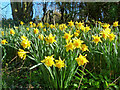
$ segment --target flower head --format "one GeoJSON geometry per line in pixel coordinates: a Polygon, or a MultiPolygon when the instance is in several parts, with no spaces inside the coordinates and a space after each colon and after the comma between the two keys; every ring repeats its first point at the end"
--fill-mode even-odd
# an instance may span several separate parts
{"type": "Polygon", "coordinates": [[[99,35],[93,36],[95,35],[92,35],[93,39],[94,37],[93,42],[95,42],[97,46],[98,42],[102,42],[100,38],[102,38],[97,36],[99,35]]]}
{"type": "Polygon", "coordinates": [[[36,34],[40,33],[39,32],[39,31],[36,27],[34,30],[35,35],[36,34]]]}
{"type": "Polygon", "coordinates": [[[59,68],[60,70],[61,68],[66,66],[64,62],[65,60],[62,61],[60,57],[59,56],[59,60],[55,60],[56,64],[54,65],[59,68]]]}
{"type": "Polygon", "coordinates": [[[46,37],[45,40],[47,44],[51,44],[49,43],[53,44],[51,43],[56,42],[55,37],[57,36],[53,36],[50,32],[49,36],[46,37]]]}
{"type": "Polygon", "coordinates": [[[66,41],[67,43],[71,38],[73,35],[72,36],[70,30],[69,33],[66,33],[66,31],[63,37],[64,39],[65,37],[66,41]]]}
{"type": "Polygon", "coordinates": [[[44,37],[43,34],[41,34],[37,37],[41,40],[43,40],[44,37]]]}
{"type": "Polygon", "coordinates": [[[81,44],[85,41],[83,41],[79,39],[73,39],[73,44],[75,48],[81,48],[81,44]]]}
{"type": "Polygon", "coordinates": [[[25,23],[21,21],[20,24],[23,25],[25,23]]]}
{"type": "Polygon", "coordinates": [[[69,23],[68,21],[69,26],[72,26],[70,27],[74,26],[74,22],[72,22],[72,19],[69,23]]]}
{"type": "Polygon", "coordinates": [[[70,49],[71,50],[73,51],[74,47],[75,48],[72,42],[69,42],[68,44],[67,42],[67,45],[65,45],[67,53],[70,49]]]}
{"type": "Polygon", "coordinates": [[[75,59],[80,67],[80,65],[83,65],[88,62],[89,62],[86,58],[86,56],[82,56],[81,53],[78,58],[75,58],[75,59]]]}
{"type": "Polygon", "coordinates": [[[2,40],[1,43],[5,45],[5,44],[9,42],[6,41],[6,39],[2,40]]]}
{"type": "Polygon", "coordinates": [[[113,24],[114,27],[117,27],[118,25],[118,21],[115,21],[113,24]]]}
{"type": "Polygon", "coordinates": [[[2,36],[4,36],[4,31],[1,31],[2,36]]]}
{"type": "Polygon", "coordinates": [[[27,52],[21,49],[19,49],[18,54],[19,57],[24,60],[26,58],[26,54],[27,52]]]}
{"type": "Polygon", "coordinates": [[[82,52],[87,51],[89,51],[88,46],[87,46],[84,44],[82,44],[81,48],[82,52]]]}
{"type": "Polygon", "coordinates": [[[26,38],[26,40],[24,40],[21,42],[21,46],[22,45],[24,49],[30,47],[30,40],[29,42],[26,38]]]}
{"type": "Polygon", "coordinates": [[[10,34],[14,35],[15,33],[13,29],[11,29],[10,32],[10,34]]]}
{"type": "Polygon", "coordinates": [[[45,59],[40,62],[45,63],[46,66],[51,67],[53,65],[55,65],[54,62],[53,54],[52,56],[48,56],[46,57],[45,55],[45,59]]]}
{"type": "Polygon", "coordinates": [[[26,28],[27,31],[29,31],[29,28],[26,28]]]}
{"type": "Polygon", "coordinates": [[[115,39],[115,35],[112,33],[108,35],[109,40],[111,41],[115,39]]]}

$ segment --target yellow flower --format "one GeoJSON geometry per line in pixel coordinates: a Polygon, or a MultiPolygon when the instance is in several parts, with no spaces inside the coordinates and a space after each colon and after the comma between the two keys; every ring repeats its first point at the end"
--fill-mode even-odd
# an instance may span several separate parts
{"type": "Polygon", "coordinates": [[[84,44],[82,44],[81,50],[83,51],[81,52],[88,51],[89,51],[88,46],[87,46],[84,44]]]}
{"type": "Polygon", "coordinates": [[[29,28],[26,28],[27,31],[29,31],[29,28]]]}
{"type": "Polygon", "coordinates": [[[30,47],[30,41],[26,40],[24,40],[21,42],[21,46],[22,45],[24,49],[30,47]]]}
{"type": "Polygon", "coordinates": [[[104,29],[109,28],[110,25],[106,23],[103,25],[103,28],[106,28],[104,29]]]}
{"type": "Polygon", "coordinates": [[[78,30],[75,31],[80,34],[80,31],[78,30]]]}
{"type": "Polygon", "coordinates": [[[90,29],[91,30],[89,26],[87,26],[86,25],[85,30],[87,33],[90,29]]]}
{"type": "Polygon", "coordinates": [[[41,40],[43,40],[44,37],[43,34],[41,34],[37,37],[41,40]]]}
{"type": "Polygon", "coordinates": [[[46,31],[46,28],[44,28],[43,31],[46,31]]]}
{"type": "Polygon", "coordinates": [[[10,34],[14,35],[15,33],[13,29],[11,29],[10,32],[10,34]]]}
{"type": "Polygon", "coordinates": [[[1,43],[5,45],[5,44],[9,42],[6,41],[6,39],[2,40],[1,43]]]}
{"type": "Polygon", "coordinates": [[[36,27],[36,25],[37,24],[33,23],[33,27],[36,27]]]}
{"type": "Polygon", "coordinates": [[[1,31],[2,36],[4,36],[4,31],[1,31]]]}
{"type": "Polygon", "coordinates": [[[118,21],[115,21],[113,24],[114,27],[117,27],[118,25],[118,21]]]}
{"type": "Polygon", "coordinates": [[[52,36],[51,32],[49,35],[49,37],[48,35],[45,39],[48,45],[49,44],[51,43],[52,44],[54,42],[56,42],[55,37],[57,36],[52,36]]]}
{"type": "Polygon", "coordinates": [[[60,26],[59,24],[59,29],[62,31],[66,29],[67,28],[66,24],[61,24],[60,26]]]}
{"type": "Polygon", "coordinates": [[[34,25],[30,25],[31,29],[33,26],[34,25]]]}
{"type": "Polygon", "coordinates": [[[25,23],[21,21],[20,24],[23,25],[25,23]]]}
{"type": "Polygon", "coordinates": [[[18,54],[19,57],[24,60],[26,58],[26,54],[27,52],[21,49],[19,49],[18,54]]]}
{"type": "Polygon", "coordinates": [[[55,28],[55,25],[51,24],[50,27],[51,29],[55,28]]]}
{"type": "Polygon", "coordinates": [[[69,26],[72,26],[70,27],[74,26],[74,22],[72,22],[72,19],[69,23],[68,21],[69,26]]]}
{"type": "Polygon", "coordinates": [[[75,48],[72,42],[69,42],[68,44],[67,42],[67,45],[65,45],[67,53],[70,49],[71,50],[73,51],[74,47],[75,48]]]}
{"type": "Polygon", "coordinates": [[[45,59],[40,62],[45,63],[46,66],[51,67],[53,65],[55,65],[54,62],[53,54],[52,56],[51,56],[46,57],[45,55],[45,59]]]}
{"type": "Polygon", "coordinates": [[[54,65],[59,68],[60,70],[61,68],[66,66],[64,62],[65,60],[64,58],[63,62],[59,56],[59,60],[55,60],[56,64],[54,65]]]}
{"type": "Polygon", "coordinates": [[[80,67],[80,65],[83,65],[88,62],[89,62],[86,58],[87,55],[83,56],[80,54],[78,58],[75,58],[75,59],[80,67]]]}
{"type": "Polygon", "coordinates": [[[103,35],[101,36],[106,40],[108,36],[109,32],[108,34],[106,31],[102,31],[99,33],[103,35]]]}
{"type": "Polygon", "coordinates": [[[79,29],[84,26],[82,25],[85,24],[80,22],[78,23],[77,23],[76,27],[79,29]]]}
{"type": "Polygon", "coordinates": [[[75,48],[81,48],[81,43],[82,45],[83,41],[79,39],[73,39],[73,44],[75,48]]]}
{"type": "Polygon", "coordinates": [[[34,30],[35,35],[36,34],[40,33],[39,32],[39,31],[36,27],[34,30]]]}
{"type": "Polygon", "coordinates": [[[67,43],[71,38],[73,35],[72,36],[70,30],[69,33],[66,33],[66,31],[63,37],[64,39],[65,37],[66,41],[67,43]]]}
{"type": "Polygon", "coordinates": [[[23,40],[27,40],[27,37],[23,35],[24,36],[21,36],[22,41],[23,40]]]}
{"type": "Polygon", "coordinates": [[[79,36],[79,33],[75,32],[74,31],[74,35],[75,37],[79,36]]]}
{"type": "Polygon", "coordinates": [[[94,35],[91,36],[95,39],[92,41],[96,43],[97,46],[98,42],[102,42],[100,38],[102,38],[97,36],[99,35],[94,36],[94,35]]]}
{"type": "Polygon", "coordinates": [[[39,23],[40,28],[43,28],[43,24],[41,23],[39,23]]]}
{"type": "Polygon", "coordinates": [[[34,22],[30,21],[30,25],[34,24],[32,23],[34,22]]]}
{"type": "Polygon", "coordinates": [[[84,32],[85,32],[85,28],[86,29],[83,25],[79,28],[84,32]]]}
{"type": "Polygon", "coordinates": [[[110,40],[111,41],[115,39],[115,35],[112,33],[108,35],[108,36],[110,40]]]}

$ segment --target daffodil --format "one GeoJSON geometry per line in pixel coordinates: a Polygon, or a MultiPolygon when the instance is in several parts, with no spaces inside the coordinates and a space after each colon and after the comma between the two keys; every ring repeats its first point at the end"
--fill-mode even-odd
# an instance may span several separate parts
{"type": "Polygon", "coordinates": [[[55,60],[56,64],[54,65],[59,68],[60,70],[61,68],[66,66],[64,62],[65,60],[64,58],[63,62],[59,56],[59,60],[55,60]]]}
{"type": "Polygon", "coordinates": [[[72,42],[69,42],[68,44],[67,42],[67,45],[65,45],[67,53],[70,49],[72,52],[74,48],[75,48],[72,42]]]}
{"type": "Polygon", "coordinates": [[[77,62],[79,66],[83,65],[88,62],[90,62],[86,59],[86,55],[84,56],[80,54],[78,58],[75,58],[75,59],[77,62]]]}
{"type": "Polygon", "coordinates": [[[1,41],[2,42],[0,43],[5,45],[5,44],[9,42],[5,41],[7,40],[5,39],[1,41]]]}
{"type": "Polygon", "coordinates": [[[87,33],[90,29],[91,30],[89,26],[87,26],[86,25],[85,30],[87,33]]]}
{"type": "Polygon", "coordinates": [[[118,25],[118,21],[115,21],[113,24],[114,27],[117,27],[118,25]]]}
{"type": "Polygon", "coordinates": [[[41,40],[43,40],[44,37],[43,34],[41,34],[37,37],[41,40]]]}
{"type": "Polygon", "coordinates": [[[33,23],[32,21],[29,22],[31,26],[33,23]]]}
{"type": "Polygon", "coordinates": [[[34,28],[34,33],[37,34],[39,33],[39,30],[36,28],[34,28]]]}
{"type": "Polygon", "coordinates": [[[112,33],[108,35],[109,40],[111,41],[115,39],[115,35],[112,33]]]}
{"type": "Polygon", "coordinates": [[[24,49],[30,47],[30,41],[26,40],[24,40],[21,42],[21,46],[22,45],[24,49]]]}
{"type": "Polygon", "coordinates": [[[4,36],[4,31],[1,31],[2,36],[4,36]]]}
{"type": "Polygon", "coordinates": [[[87,44],[82,44],[81,48],[79,48],[83,51],[81,52],[88,51],[89,51],[88,46],[85,45],[87,44]]]}
{"type": "Polygon", "coordinates": [[[25,23],[22,21],[19,23],[22,25],[25,23]]]}
{"type": "Polygon", "coordinates": [[[55,58],[54,60],[53,55],[52,56],[48,56],[46,57],[45,55],[45,59],[41,61],[43,64],[44,62],[47,67],[50,67],[56,64],[54,62],[55,58]]]}
{"type": "Polygon", "coordinates": [[[50,27],[51,29],[55,28],[55,25],[51,24],[50,27]]]}
{"type": "Polygon", "coordinates": [[[24,60],[26,58],[26,54],[27,52],[21,49],[19,49],[18,54],[19,57],[24,60]]]}
{"type": "Polygon", "coordinates": [[[68,21],[69,26],[72,26],[70,27],[74,26],[74,22],[72,22],[72,19],[69,23],[68,21]]]}
{"type": "Polygon", "coordinates": [[[31,24],[34,26],[32,27],[36,27],[36,24],[35,23],[31,24]]]}
{"type": "Polygon", "coordinates": [[[103,28],[106,28],[104,29],[109,28],[110,25],[106,23],[103,25],[103,28]]]}
{"type": "Polygon", "coordinates": [[[102,38],[97,36],[99,35],[93,36],[95,35],[92,35],[93,39],[94,37],[93,42],[95,42],[97,46],[98,42],[102,42],[100,38],[102,38]]]}
{"type": "Polygon", "coordinates": [[[56,42],[55,37],[57,36],[53,36],[50,32],[49,36],[46,37],[45,40],[47,44],[53,44],[51,43],[56,42]]]}
{"type": "Polygon", "coordinates": [[[15,32],[12,28],[10,31],[10,34],[14,35],[15,33],[15,32]]]}
{"type": "Polygon", "coordinates": [[[21,39],[24,40],[28,40],[26,36],[22,35],[24,36],[21,36],[21,39]]]}
{"type": "Polygon", "coordinates": [[[76,27],[79,29],[84,26],[82,25],[85,24],[80,22],[78,23],[77,23],[76,27]]]}
{"type": "Polygon", "coordinates": [[[79,36],[79,33],[75,32],[74,31],[74,35],[75,37],[79,36]]]}
{"type": "Polygon", "coordinates": [[[66,41],[67,43],[71,38],[73,35],[72,36],[70,30],[69,33],[66,33],[66,31],[63,37],[64,39],[65,37],[66,41]]]}
{"type": "Polygon", "coordinates": [[[79,39],[73,39],[73,44],[75,48],[81,48],[81,43],[82,45],[83,41],[79,39]]]}
{"type": "Polygon", "coordinates": [[[29,28],[26,28],[27,31],[29,31],[29,28]]]}

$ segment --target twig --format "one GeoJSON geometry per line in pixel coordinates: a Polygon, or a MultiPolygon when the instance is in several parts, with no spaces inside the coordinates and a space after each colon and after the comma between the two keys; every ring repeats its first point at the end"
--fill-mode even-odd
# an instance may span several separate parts
{"type": "MultiPolygon", "coordinates": [[[[83,74],[79,83],[78,90],[79,90],[80,86],[81,83],[84,75],[83,74]]],[[[84,72],[85,66],[86,68],[87,62],[84,66],[82,71],[84,72]]]]}
{"type": "Polygon", "coordinates": [[[113,81],[113,82],[108,85],[106,89],[112,84],[115,83],[119,78],[120,80],[120,75],[118,78],[113,81]]]}

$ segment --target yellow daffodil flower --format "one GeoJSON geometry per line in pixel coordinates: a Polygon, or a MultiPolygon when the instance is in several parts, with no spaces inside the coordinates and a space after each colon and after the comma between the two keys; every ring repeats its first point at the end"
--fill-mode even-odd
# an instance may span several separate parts
{"type": "Polygon", "coordinates": [[[59,68],[60,70],[61,68],[66,66],[64,62],[65,60],[64,58],[63,62],[59,56],[59,60],[55,60],[56,64],[54,65],[59,68]]]}
{"type": "Polygon", "coordinates": [[[95,39],[92,41],[96,43],[97,46],[98,42],[102,42],[100,38],[102,38],[97,36],[99,35],[94,36],[94,35],[91,36],[95,39]]]}
{"type": "Polygon", "coordinates": [[[78,58],[75,58],[75,59],[77,62],[79,66],[83,65],[88,62],[90,62],[86,59],[86,55],[84,56],[83,56],[80,54],[78,58]]]}
{"type": "Polygon", "coordinates": [[[46,66],[51,67],[53,65],[55,65],[54,62],[55,59],[53,58],[53,54],[52,56],[48,56],[46,57],[45,55],[45,59],[40,62],[45,63],[46,66]]]}

